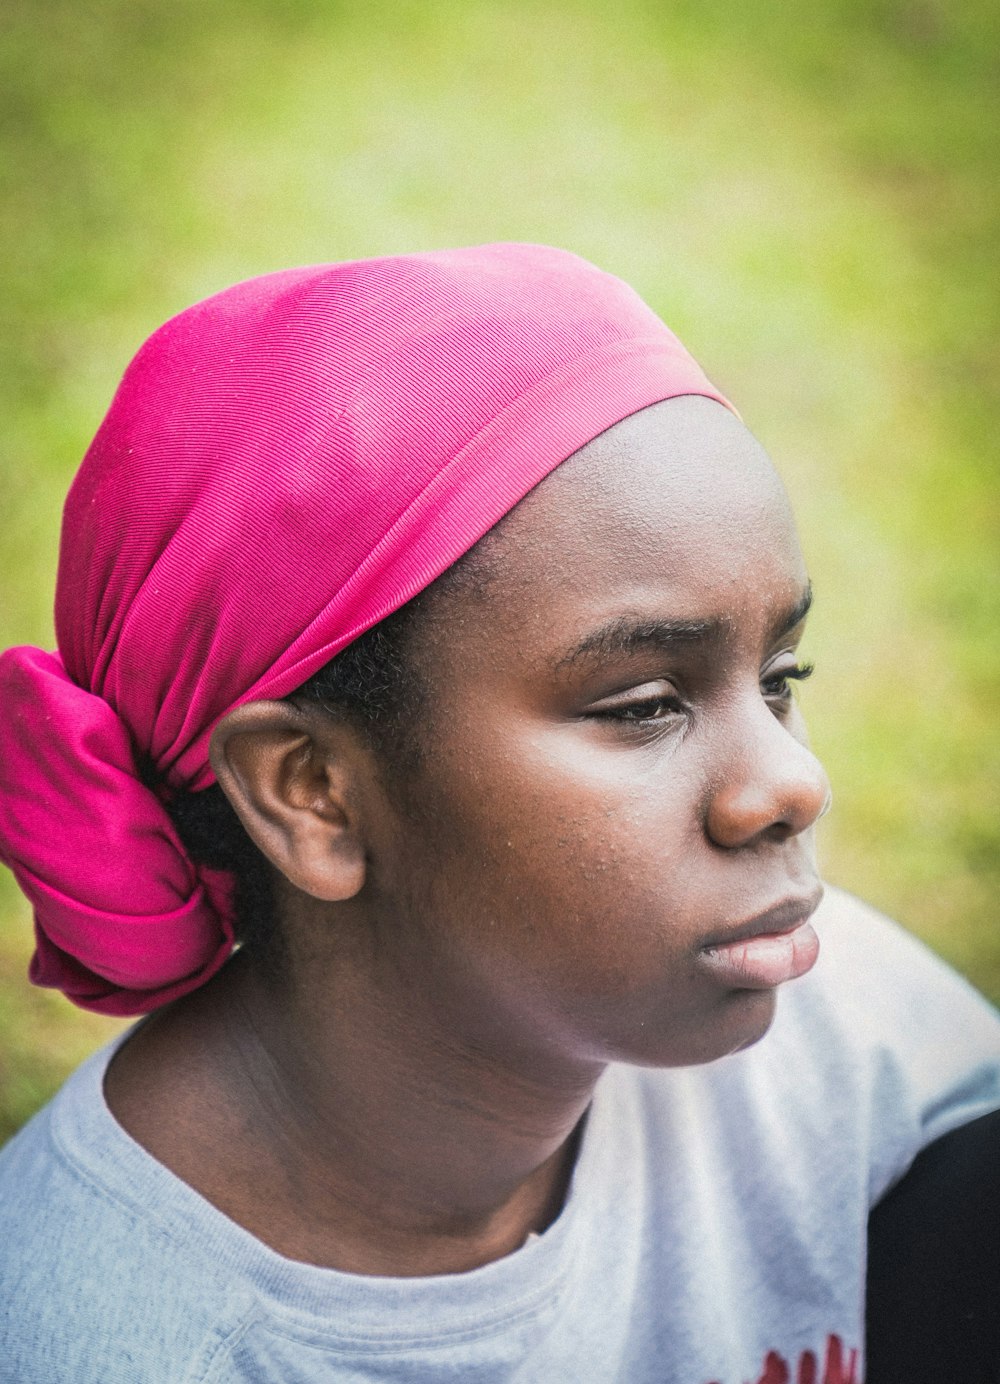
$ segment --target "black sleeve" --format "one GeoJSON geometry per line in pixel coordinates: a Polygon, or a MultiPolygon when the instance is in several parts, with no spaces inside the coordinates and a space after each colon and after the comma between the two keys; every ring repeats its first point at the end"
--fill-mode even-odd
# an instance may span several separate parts
{"type": "Polygon", "coordinates": [[[873,1211],[869,1221],[869,1258],[867,1308],[867,1384],[1000,1384],[1000,1110],[954,1130],[923,1150],[905,1176],[873,1211]]]}

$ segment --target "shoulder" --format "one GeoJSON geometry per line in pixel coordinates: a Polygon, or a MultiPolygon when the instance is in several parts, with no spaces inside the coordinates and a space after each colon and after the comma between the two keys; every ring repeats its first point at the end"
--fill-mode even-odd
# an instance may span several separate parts
{"type": "Polygon", "coordinates": [[[850,896],[832,889],[818,924],[826,963],[789,1008],[800,1006],[823,1040],[836,1045],[853,1067],[853,1084],[867,1110],[873,1137],[890,1151],[873,1176],[873,1201],[900,1176],[920,1149],[952,1130],[1000,1106],[1000,1014],[973,987],[901,927],[850,896]]]}
{"type": "Polygon", "coordinates": [[[781,988],[772,1029],[754,1046],[705,1066],[670,1072],[638,1072],[618,1079],[633,1088],[646,1122],[666,1140],[679,1122],[711,1145],[714,1157],[778,1157],[781,1168],[798,1172],[803,1190],[839,1168],[851,1168],[870,1206],[903,1174],[920,1149],[945,1133],[1000,1106],[1000,1018],[995,1009],[916,938],[871,907],[837,889],[830,889],[814,921],[822,944],[818,963],[810,974],[781,988]]]}
{"type": "Polygon", "coordinates": [[[899,968],[900,982],[951,986],[953,982],[968,995],[985,1004],[974,988],[962,979],[911,932],[871,905],[842,889],[828,884],[816,915],[815,922],[825,948],[827,969],[834,968],[838,975],[848,973],[857,980],[867,975],[877,977],[878,968],[887,963],[899,968]]]}
{"type": "Polygon", "coordinates": [[[780,996],[790,1019],[809,1022],[821,1031],[836,1030],[840,1041],[852,1049],[893,1055],[894,1060],[906,1064],[914,1080],[939,1080],[950,1070],[994,1072],[1000,1059],[1000,1015],[980,994],[913,935],[865,903],[840,890],[829,888],[815,920],[821,943],[820,958],[814,972],[780,996]]]}
{"type": "Polygon", "coordinates": [[[60,1092],[0,1153],[0,1379],[26,1384],[130,1384],[159,1378],[154,1361],[173,1360],[179,1377],[186,1377],[185,1362],[196,1360],[208,1349],[221,1324],[243,1305],[239,1295],[223,1296],[208,1264],[198,1255],[190,1255],[172,1223],[169,1196],[153,1162],[115,1125],[99,1096],[107,1053],[93,1057],[60,1092]]]}

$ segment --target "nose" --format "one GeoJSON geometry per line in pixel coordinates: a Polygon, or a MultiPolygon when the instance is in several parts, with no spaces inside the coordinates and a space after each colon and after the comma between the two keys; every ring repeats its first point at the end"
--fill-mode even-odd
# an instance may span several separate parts
{"type": "Polygon", "coordinates": [[[710,839],[721,848],[737,849],[762,841],[783,841],[806,831],[827,809],[830,802],[830,786],[824,769],[807,745],[762,703],[758,702],[751,716],[742,719],[734,748],[726,755],[710,792],[705,815],[705,828],[710,839]]]}

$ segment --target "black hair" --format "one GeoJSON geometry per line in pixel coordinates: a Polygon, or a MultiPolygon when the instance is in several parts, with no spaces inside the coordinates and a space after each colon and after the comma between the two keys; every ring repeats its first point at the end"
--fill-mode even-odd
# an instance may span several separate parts
{"type": "MultiPolygon", "coordinates": [[[[428,609],[442,598],[460,591],[478,600],[485,592],[496,569],[499,542],[506,524],[503,520],[434,582],[351,643],[287,698],[288,702],[317,704],[332,715],[351,721],[392,769],[391,782],[399,788],[420,761],[422,741],[416,730],[426,699],[426,688],[413,655],[427,643],[428,609]]],[[[281,934],[276,914],[272,867],[250,838],[221,788],[216,784],[200,792],[177,795],[167,808],[186,850],[196,863],[232,872],[236,881],[236,936],[240,946],[268,953],[269,962],[280,964],[281,934]]]]}
{"type": "MultiPolygon", "coordinates": [[[[349,720],[391,767],[393,784],[400,787],[420,761],[422,741],[416,730],[428,695],[414,654],[428,642],[429,608],[443,598],[459,592],[478,600],[484,595],[502,558],[506,515],[491,530],[430,585],[351,643],[287,698],[289,702],[318,704],[331,715],[349,720]]],[[[181,794],[168,803],[168,811],[188,853],[196,863],[231,872],[236,878],[236,938],[241,947],[267,953],[269,964],[280,965],[282,939],[277,917],[272,867],[252,841],[222,789],[216,784],[200,792],[181,794]]]]}
{"type": "MultiPolygon", "coordinates": [[[[349,719],[382,752],[405,741],[412,748],[412,738],[406,734],[422,701],[407,658],[406,644],[424,602],[422,593],[356,639],[289,697],[288,701],[317,703],[332,715],[349,719]]],[[[200,792],[180,794],[168,804],[168,811],[188,853],[197,864],[229,871],[235,876],[237,941],[245,948],[273,950],[280,942],[270,864],[248,835],[223,790],[216,784],[200,792]]]]}

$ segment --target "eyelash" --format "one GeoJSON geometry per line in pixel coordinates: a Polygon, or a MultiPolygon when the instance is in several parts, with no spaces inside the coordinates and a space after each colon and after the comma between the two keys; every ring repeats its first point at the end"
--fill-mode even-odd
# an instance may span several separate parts
{"type": "MultiPolygon", "coordinates": [[[[674,714],[684,711],[683,702],[677,696],[661,695],[607,708],[599,713],[600,718],[634,724],[646,724],[659,722],[668,718],[655,713],[662,708],[674,714]]],[[[814,672],[814,664],[799,664],[761,679],[761,688],[765,698],[783,707],[791,701],[792,690],[789,683],[807,680],[814,672]]]]}
{"type": "Polygon", "coordinates": [[[788,702],[791,697],[791,688],[788,683],[795,681],[803,681],[809,678],[814,672],[814,664],[798,664],[790,668],[777,672],[766,678],[762,679],[762,688],[766,688],[770,685],[775,685],[773,691],[765,691],[765,696],[783,703],[788,702]]]}
{"type": "Polygon", "coordinates": [[[683,705],[677,697],[665,696],[651,697],[631,703],[625,703],[607,709],[599,713],[600,718],[636,724],[641,724],[666,720],[665,716],[653,714],[641,714],[652,708],[666,708],[672,713],[680,713],[683,709],[683,705]]]}

